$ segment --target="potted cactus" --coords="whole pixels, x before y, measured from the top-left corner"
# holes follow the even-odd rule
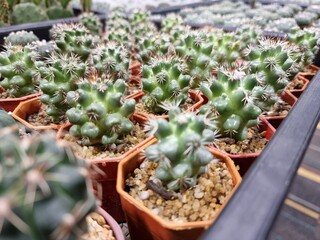
[[[211,123],[204,115],[197,115],[192,112],[181,112],[178,107],[169,112],[169,121],[161,118],[154,119],[150,122],[149,127],[150,132],[155,135],[156,139],[151,141],[140,150],[131,154],[119,164],[117,183],[117,190],[120,195],[123,208],[125,212],[131,239],[196,239],[212,223],[237,187],[240,183],[241,179],[232,161],[227,156],[205,146],[215,138],[215,134],[209,127]],[[207,182],[206,187],[201,184]],[[216,179],[213,182],[210,176]]]
[[[143,130],[144,120],[134,115],[135,107],[135,99],[125,99],[124,92],[128,89],[123,79],[114,80],[104,75],[94,77],[96,78],[82,80],[78,85],[78,89],[67,93],[67,102],[71,107],[66,113],[71,125],[65,126],[59,129],[57,136],[58,140],[63,138],[69,141],[77,156],[84,158],[90,162],[94,167],[98,167],[104,173],[99,175],[99,172],[91,177],[97,180],[102,185],[102,206],[114,217],[119,221],[124,220],[123,214],[121,208],[119,198],[115,190],[116,172],[118,164],[125,156],[139,148],[148,142],[151,138],[146,136]]]
[[[1,205],[4,210],[0,212],[1,228],[0,233],[2,238],[7,239],[74,239],[83,235],[88,231],[88,224],[86,221],[87,216],[97,209],[97,201],[93,194],[91,187],[91,183],[88,177],[89,173],[88,165],[82,160],[76,158],[73,154],[70,149],[60,142],[57,144],[53,135],[47,133],[43,135],[37,135],[21,138],[16,133],[12,127],[9,127],[0,129],[0,138],[2,143],[0,147],[1,175],[1,184],[2,186],[0,196]],[[102,209],[96,210],[104,214]],[[119,239],[125,239],[120,235]],[[119,233],[116,228],[115,232]]]
[[[150,64],[143,65],[142,70],[142,89],[144,93],[136,97],[136,99],[141,98],[141,100],[137,105],[137,113],[147,119],[148,118],[159,117],[168,118],[168,115],[163,115],[172,107],[177,106],[193,111],[199,108],[203,102],[202,97],[195,91],[190,90],[190,82],[193,80],[188,71],[187,65],[183,59],[171,54],[167,54],[165,55],[152,58]],[[185,103],[190,102],[189,106]]]
[[[0,53],[0,91],[1,95],[0,102],[0,107],[1,107],[8,111],[13,111],[19,103],[24,100],[36,97],[40,94],[38,90],[39,82],[41,76],[39,70],[37,69],[43,65],[42,61],[37,61],[37,55],[28,46],[12,45],[10,44],[5,46],[5,50]]]

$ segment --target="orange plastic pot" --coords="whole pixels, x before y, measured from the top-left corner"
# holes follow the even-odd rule
[[[247,154],[230,154],[218,149],[217,150],[222,152],[228,156],[234,161],[235,165],[240,167],[239,172],[242,178],[260,154],[260,152]],[[265,132],[265,139],[270,140],[276,131],[276,129],[269,123],[267,119],[263,118],[260,119],[259,129],[261,132]],[[216,147],[211,147],[214,148]]]
[[[51,129],[52,130],[57,130],[64,125],[62,124],[54,124],[38,126],[34,125],[26,121],[28,115],[39,112],[40,109],[42,105],[40,98],[39,96],[34,98],[24,101],[20,102],[19,104],[12,113],[12,117],[14,118],[25,126],[36,131],[47,130]]]
[[[294,106],[297,101],[297,97],[294,96],[290,91],[286,90],[280,95],[280,97],[283,101],[287,103],[292,107],[294,107]],[[280,118],[285,118],[286,116],[287,115],[284,115],[280,116],[263,116],[261,117],[267,119]]]
[[[204,100],[202,95],[199,91],[195,90],[189,90],[189,95],[191,99],[195,102],[192,106],[187,109],[187,111],[189,111],[193,112],[197,110],[204,104]],[[167,115],[161,115],[149,114],[142,112],[136,111],[135,115],[139,115],[147,121],[150,119],[155,118],[162,118],[169,119],[169,116]],[[145,94],[145,93],[141,91],[140,93],[133,97],[136,101],[137,102],[139,102],[141,99]]]
[[[29,99],[35,98],[41,95],[41,93],[34,93],[29,95],[17,98],[8,98],[0,99],[0,107],[4,109],[5,111],[10,112],[14,111],[14,109],[18,106],[20,102],[25,101]],[[0,88],[0,93],[4,92],[5,90],[2,88]]]
[[[297,98],[301,97],[300,96],[304,91],[307,87],[309,83],[309,80],[302,75],[299,75],[297,76],[298,80],[299,80],[303,82],[303,87],[299,89],[295,89],[289,90],[288,91]]]
[[[102,216],[103,216],[106,221],[111,228],[113,232],[113,234],[116,240],[125,240],[125,238],[124,236],[121,228],[117,222],[110,214],[100,207],[98,207],[96,211]]]
[[[187,240],[198,239],[201,234],[212,224],[241,182],[241,178],[232,160],[224,154],[214,149],[210,149],[212,154],[226,163],[231,174],[235,186],[230,195],[228,195],[222,207],[217,210],[215,218],[207,221],[203,221],[183,223],[176,223],[164,220],[142,204],[142,203],[129,195],[125,190],[125,181],[128,174],[133,172],[140,165],[143,160],[141,150],[156,142],[156,138],[143,147],[144,148],[129,155],[127,158],[120,162],[118,170],[117,188],[126,217],[131,239],[134,240],[149,240],[153,239],[162,240]]]
[[[100,158],[86,159],[91,166],[92,169],[90,178],[91,177],[94,183],[94,188],[96,191],[97,198],[101,198],[101,207],[104,209],[119,222],[124,222],[125,220],[124,214],[122,210],[120,199],[116,189],[117,170],[119,162],[120,162],[130,154],[141,148],[150,141],[154,137],[149,137],[120,156],[116,157],[104,158]],[[71,124],[68,124],[59,129],[57,135],[57,139],[63,139],[65,134],[66,134],[71,126]],[[133,119],[143,125],[145,123],[145,119],[144,119],[139,116],[133,115]],[[95,171],[99,168],[99,172]]]

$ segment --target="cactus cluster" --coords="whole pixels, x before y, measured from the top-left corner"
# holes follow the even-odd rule
[[[80,24],[57,24],[59,25],[54,25],[50,32],[52,38],[55,42],[58,48],[57,52],[65,54],[68,53],[72,53],[80,56],[83,61],[87,60],[93,48],[95,47],[99,40],[98,37],[91,35],[89,30]]]
[[[13,7],[10,20],[11,24],[18,24],[34,22],[39,22],[43,21],[48,20],[48,17],[45,11],[39,6],[38,6],[31,2],[25,2],[27,3],[22,3],[18,4]]]
[[[175,105],[182,105],[187,100],[190,81],[191,81],[191,76],[187,72],[187,66],[184,61],[180,58],[173,55],[165,55],[165,56],[154,58],[149,65],[143,65],[142,72],[142,89],[146,94],[142,99],[145,106],[154,113],[160,114],[166,112],[166,106]]]
[[[33,32],[29,32],[22,30],[23,31],[12,32],[6,37],[4,39],[5,44],[18,45],[24,46],[31,43],[35,41],[38,41],[39,39]]]
[[[174,191],[183,191],[196,184],[198,176],[205,171],[206,165],[214,159],[214,157],[208,150],[205,145],[211,142],[215,139],[215,132],[209,129],[208,124],[211,125],[210,120],[205,118],[204,115],[197,115],[191,112],[183,113],[177,107],[169,112],[169,123],[167,120],[160,118],[152,120],[149,125],[149,129],[158,140],[156,144],[152,145],[145,149],[145,155],[147,160],[158,162],[158,167],[156,168],[155,177],[159,179],[163,184],[167,188]]]
[[[102,32],[102,24],[99,17],[93,13],[84,13],[80,15],[79,18],[80,23],[89,30],[92,35],[96,35],[100,36]]]
[[[54,53],[57,48],[57,47],[54,41],[49,41],[44,40],[40,41],[35,41],[30,44],[29,47],[38,54],[40,60],[45,61]]]
[[[69,104],[73,106],[66,112],[69,122],[73,124],[69,131],[71,135],[72,135],[78,139],[81,145],[92,145],[120,143],[121,141],[121,137],[131,132],[134,126],[134,124],[129,119],[135,110],[135,99],[125,99],[123,95],[127,89],[127,87],[124,81],[120,79],[113,81],[102,75],[103,76],[95,76],[94,79],[85,79],[78,83],[78,89],[75,91],[69,91],[67,95],[67,100]]]
[[[108,75],[112,79],[115,81],[116,79],[120,78],[126,81],[129,81],[129,73],[130,53],[126,47],[117,42],[111,41],[106,44],[102,44],[96,47],[92,52],[92,58],[94,67],[99,73]]]
[[[213,77],[209,82],[201,84],[200,89],[203,94],[208,98],[208,103],[204,105],[200,108],[200,112],[209,116],[214,119],[216,129],[220,135],[231,137],[238,140],[243,140],[247,138],[247,132],[248,128],[258,125],[258,118],[261,113],[261,109],[255,105],[254,99],[250,90],[247,89],[251,79],[247,79],[246,74],[246,67],[237,66],[231,70],[222,68],[218,70],[217,77]]]
[[[0,233],[2,239],[13,239],[38,240],[49,239],[60,240],[75,239],[87,231],[86,216],[96,209],[97,203],[92,191],[89,179],[88,167],[84,161],[76,158],[70,149],[61,144],[57,144],[56,140],[53,134],[43,134],[21,139],[18,135],[14,134],[10,128],[3,128],[0,132],[0,139],[1,143],[0,150],[0,204],[1,202],[0,220],[1,224]]]
[[[213,52],[213,44],[208,41],[207,36],[205,32],[190,31],[186,34],[181,36],[180,39],[175,42],[175,50],[178,56],[185,58],[187,64],[190,71],[190,75],[192,76],[192,80],[190,84],[191,87],[194,88],[198,87],[201,82],[211,78],[213,70],[216,64],[212,56]]]
[[[44,64],[42,62],[37,60],[37,54],[31,50],[28,46],[18,46],[7,45],[5,50],[0,53],[0,86],[4,88],[8,92],[9,96],[14,97],[19,97],[38,92],[39,81],[41,78],[40,73],[38,67],[40,67]]]
[[[67,102],[66,97],[68,92],[73,91],[77,89],[77,81],[82,78],[89,74],[89,71],[86,63],[81,61],[81,60],[78,56],[71,54],[72,55],[64,54],[53,54],[48,61],[48,66],[44,67],[40,69],[43,79],[41,81],[40,88],[43,93],[40,98],[41,102],[47,105],[46,110],[47,114],[53,117],[54,122],[59,122],[65,115],[65,113],[70,107]]]
[[[181,26],[185,23],[184,22],[181,16],[174,14],[169,14],[162,20],[161,25],[161,32],[165,33],[170,34],[179,26]]]

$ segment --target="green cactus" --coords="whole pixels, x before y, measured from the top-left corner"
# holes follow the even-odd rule
[[[47,14],[50,20],[61,19],[65,18],[69,18],[73,16],[73,12],[60,6],[50,6],[46,11]]]
[[[12,32],[6,37],[4,39],[5,44],[18,45],[24,46],[40,39],[32,32],[31,31],[29,32],[22,30],[23,31]]]
[[[81,61],[81,59],[77,56],[72,54],[68,55],[53,54],[48,61],[49,65],[40,69],[43,79],[41,80],[40,87],[43,93],[40,98],[41,102],[47,105],[46,110],[47,114],[53,117],[54,122],[59,122],[65,115],[65,113],[71,106],[68,105],[66,98],[68,92],[73,91],[77,89],[77,81],[82,78],[89,74],[89,70],[86,62]]]
[[[188,95],[189,85],[191,80],[191,76],[187,74],[187,66],[184,61],[180,58],[172,55],[164,55],[164,56],[152,59],[150,65],[143,65],[142,72],[142,89],[146,94],[142,99],[143,103],[150,111],[154,113],[159,114],[166,112],[166,106],[175,105],[180,105],[184,104],[187,99]]]
[[[75,91],[68,92],[67,98],[69,103],[74,106],[66,112],[66,114],[69,120],[73,125],[70,129],[70,134],[79,139],[80,144],[84,145],[109,144],[116,144],[121,143],[121,138],[126,134],[130,133],[134,126],[134,124],[129,119],[135,110],[135,99],[125,99],[123,95],[127,89],[125,82],[121,79],[115,81],[108,79],[102,75],[101,77],[97,77],[91,81],[87,80],[83,80],[78,84],[79,88]]]
[[[246,77],[245,68],[237,67],[232,70],[221,68],[218,72],[217,77],[212,79],[209,83],[201,83],[200,90],[208,99],[208,103],[204,105],[200,108],[200,112],[214,118],[217,130],[222,136],[227,136],[239,140],[243,140],[247,138],[247,132],[248,128],[258,125],[258,118],[261,113],[261,109],[255,105],[254,99],[250,90],[247,90],[247,85],[251,83]]]
[[[129,71],[130,55],[128,49],[122,45],[116,42],[109,42],[106,44],[102,44],[97,47],[93,50],[92,55],[93,64],[95,68],[99,73],[109,75],[114,81],[119,78],[124,79],[127,83],[129,80]]]
[[[193,88],[197,88],[202,81],[206,81],[207,79],[211,78],[213,70],[216,65],[216,63],[213,58],[213,44],[209,41],[205,32],[191,31],[186,34],[181,36],[181,39],[175,42],[175,50],[177,54],[181,57],[185,58],[187,62],[188,68],[190,70],[190,74],[192,78],[190,85]]]
[[[112,29],[108,30],[106,35],[103,36],[103,42],[107,44],[108,43],[112,41],[117,42],[125,46],[126,49],[131,49],[133,45],[132,42],[132,38],[129,33],[125,30],[121,28],[116,28],[118,29]]]
[[[180,26],[184,24],[184,22],[181,16],[174,14],[169,14],[162,20],[161,27],[161,31],[165,33],[170,34],[174,28],[175,29],[178,26]]]
[[[319,30],[315,28],[306,28],[302,30],[295,28],[294,27],[288,35],[288,41],[293,44],[297,49],[293,53],[293,57],[295,60],[299,65],[299,70],[302,71],[308,66],[312,63],[313,59],[319,48],[320,44],[319,40],[318,40],[320,35]]]
[[[161,34],[147,33],[139,42],[136,49],[137,55],[136,57],[138,61],[142,62],[144,64],[148,64],[153,57],[164,55],[174,51],[173,45],[170,42],[170,36],[165,34]]]
[[[102,32],[102,23],[100,22],[100,18],[96,15],[92,13],[84,13],[80,15],[79,18],[80,23],[89,30],[92,35],[96,35],[100,36]]]
[[[293,18],[283,18],[273,21],[271,21],[266,28],[266,30],[275,32],[279,32],[288,33],[293,29],[298,28],[298,26],[296,22]]]
[[[150,18],[150,13],[146,11],[143,11],[139,9],[135,9],[133,12],[130,23],[132,24],[130,25],[134,27],[136,26],[140,24],[140,23],[144,23],[149,22]]]
[[[99,41],[99,37],[91,35],[89,30],[80,24],[59,24],[53,26],[50,33],[52,38],[55,42],[58,48],[57,51],[64,54],[67,53],[72,53],[80,56],[83,61],[87,60],[92,50],[96,45]]]
[[[250,46],[246,51],[247,58],[250,62],[251,72],[255,74],[260,84],[266,86],[266,85],[270,86],[274,89],[274,93],[281,94],[287,86],[289,82],[293,80],[294,76],[298,73],[299,69],[298,65],[293,58],[294,49],[290,48],[290,45],[283,41],[278,40],[266,39],[261,39],[258,46]]]
[[[38,92],[39,81],[41,77],[37,68],[44,64],[37,60],[37,54],[31,50],[28,46],[15,46],[7,45],[5,50],[0,53],[0,86],[1,86],[8,91],[10,97],[19,97],[28,95],[33,93]]]
[[[300,12],[295,15],[294,18],[295,19],[297,24],[302,28],[309,26],[311,26],[312,22],[316,20],[318,18],[317,14],[313,12],[303,11],[304,12]]]
[[[39,22],[48,20],[48,17],[43,9],[33,3],[21,3],[14,6],[11,15],[11,24],[18,24],[34,22]]]
[[[7,25],[5,24],[9,24],[10,14],[9,4],[8,4],[7,0],[0,0],[0,24]]]
[[[97,203],[92,191],[89,179],[89,170],[85,161],[76,158],[70,149],[62,144],[57,144],[56,140],[53,134],[42,134],[26,138],[22,140],[8,128],[5,128],[0,131],[0,169],[1,174],[0,201],[3,211],[0,212],[0,220],[1,224],[0,233],[2,239],[10,239],[39,240],[48,239],[61,240],[76,239],[82,234],[87,232],[86,216],[96,209]]]
[[[205,146],[215,139],[215,132],[209,129],[209,122],[204,115],[197,115],[191,112],[182,112],[177,107],[169,112],[169,122],[163,118],[154,119],[150,122],[149,127],[150,131],[158,140],[156,144],[152,145],[145,149],[145,155],[147,160],[158,162],[158,167],[156,168],[155,177],[161,181],[166,188],[175,191],[183,191],[195,185],[197,181],[197,177],[205,171],[205,167],[214,159],[214,157]]]
[[[49,41],[44,40],[40,41],[35,41],[33,42],[29,45],[30,49],[38,54],[40,60],[44,61],[48,59],[53,53],[57,48],[57,47],[54,41]]]

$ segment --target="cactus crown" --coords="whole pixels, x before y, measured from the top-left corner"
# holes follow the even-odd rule
[[[176,191],[182,191],[195,185],[199,174],[203,173],[207,164],[213,160],[213,156],[207,149],[205,145],[211,142],[215,139],[215,132],[209,129],[207,124],[211,125],[210,120],[206,119],[204,115],[197,115],[192,112],[182,112],[177,107],[169,112],[169,122],[163,118],[154,119],[149,123],[148,128],[149,131],[154,134],[158,141],[157,143],[148,147],[145,151],[145,155],[148,160],[159,162],[156,170],[155,177],[161,180],[163,184],[169,189]]]
[[[85,217],[96,209],[96,200],[91,190],[91,184],[88,179],[88,168],[85,161],[76,158],[73,154],[71,150],[62,145],[58,145],[53,134],[43,134],[21,139],[8,128],[3,128],[0,133],[0,139],[1,143],[0,150],[0,186],[0,201],[2,210],[0,213],[1,226],[0,233],[3,239],[32,239],[36,240],[49,239],[61,240],[74,239],[87,231]]]
[[[97,36],[93,36],[87,28],[80,24],[59,24],[53,26],[50,33],[52,38],[55,42],[58,48],[57,51],[60,53],[73,53],[81,57],[82,60],[85,61],[87,60],[92,50],[95,46],[98,41]]]
[[[96,35],[100,36],[100,35],[102,32],[102,24],[100,21],[99,17],[93,13],[89,12],[91,13],[84,13],[79,16],[80,23],[89,30],[92,35]]]
[[[91,81],[87,79],[85,79],[78,84],[78,90],[68,92],[68,102],[74,107],[65,112],[69,120],[73,125],[70,129],[70,134],[79,139],[80,144],[84,145],[107,144],[120,143],[122,136],[129,133],[133,129],[134,125],[129,119],[135,110],[135,99],[125,99],[123,96],[128,87],[123,80],[119,79],[115,81],[108,79],[106,75],[101,77],[97,76]]]
[[[261,112],[260,108],[256,106],[250,90],[248,90],[248,85],[253,84],[249,81],[252,79],[246,79],[246,66],[237,66],[232,69],[219,68],[217,78],[213,77],[208,83],[202,83],[200,89],[204,95],[208,98],[208,103],[201,107],[200,112],[207,114],[215,120],[217,130],[218,130],[221,135],[231,137],[239,140],[243,140],[247,138],[247,128],[258,125],[258,118]]]
[[[124,46],[117,42],[112,41],[105,44],[100,45],[95,48],[92,53],[92,57],[95,69],[99,72],[110,76],[114,81],[119,78],[129,82],[129,71],[130,55],[128,49]]]
[[[212,56],[213,44],[209,42],[205,32],[199,32],[191,31],[186,34],[181,36],[181,39],[175,42],[175,50],[178,55],[185,58],[192,77],[191,87],[194,88],[198,87],[201,81],[205,81],[211,77],[213,69],[216,64]]]
[[[37,92],[38,90],[39,81],[41,77],[38,68],[42,63],[38,61],[38,55],[34,52],[27,46],[18,46],[7,45],[5,50],[0,53],[0,85],[5,89],[6,89],[11,97],[18,97],[25,96],[29,94]]]
[[[82,61],[79,57],[73,54],[53,54],[48,61],[48,66],[41,69],[43,79],[41,81],[40,87],[43,93],[40,98],[43,103],[47,105],[46,111],[48,115],[53,117],[54,121],[58,122],[64,117],[65,113],[70,107],[67,103],[66,98],[68,92],[72,91],[77,89],[77,80],[84,77],[88,75],[89,69],[88,71],[87,63]]]
[[[161,27],[161,31],[165,33],[170,34],[175,27],[179,26],[183,25],[184,22],[181,16],[174,14],[169,14],[162,20]]]
[[[189,89],[189,84],[191,80],[191,76],[187,74],[187,66],[184,61],[180,58],[176,56],[172,55],[165,55],[153,59],[149,65],[143,65],[142,74],[142,89],[146,94],[142,99],[146,107],[150,109],[153,113],[162,113],[167,110],[162,107],[169,104],[178,105],[178,106],[182,104],[186,101],[187,97],[187,93]]]
[[[35,41],[39,40],[39,38],[32,32],[31,31],[29,32],[22,30],[23,31],[12,32],[6,37],[4,38],[5,42],[5,44],[18,45],[24,46]]]

